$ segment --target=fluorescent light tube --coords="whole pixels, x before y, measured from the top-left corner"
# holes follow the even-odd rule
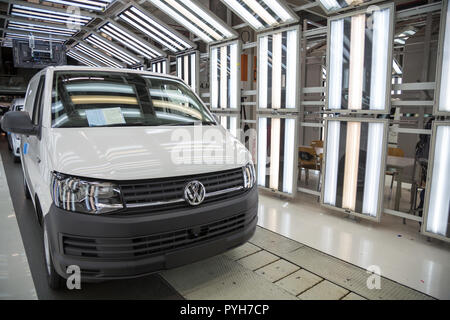
[[[393,59],[393,68],[395,73],[398,74],[402,74],[402,71],[399,65],[395,59]],[[373,70],[378,70],[374,68],[373,68]]]
[[[343,49],[344,41],[343,37],[344,33],[344,20],[342,19],[331,21],[330,49],[329,54],[330,67],[330,72],[329,79],[327,82],[329,94],[328,101],[328,109],[342,109],[342,83],[343,61]]]
[[[8,28],[21,30],[28,31],[32,31],[51,34],[52,33],[69,36],[72,36],[78,30],[69,29],[58,27],[51,27],[37,24],[20,22],[12,20],[8,20]]]
[[[231,134],[235,137],[237,137],[237,117],[233,116],[230,116],[230,126],[229,130]]]
[[[203,40],[208,43],[212,41],[213,41],[213,37],[208,35],[202,31],[177,12],[172,9],[168,6],[162,2],[158,0],[148,0],[151,2],[160,9],[162,10],[171,17],[195,34]]]
[[[279,186],[279,178],[280,144],[279,145],[280,138],[280,118],[271,118],[271,135],[270,140],[271,138],[270,151],[270,176],[269,185],[271,189],[277,190]]]
[[[183,61],[184,75],[183,79],[188,85],[189,83],[190,77],[189,60],[189,55],[184,55],[183,57]]]
[[[82,52],[88,56],[91,56],[108,66],[110,66],[118,68],[122,68],[122,65],[121,65],[113,60],[107,56],[98,52],[92,48],[91,48],[84,44],[80,43],[78,43],[74,48]]]
[[[259,118],[258,121],[258,133],[257,131],[258,137],[257,146],[258,146],[257,150],[258,154],[257,165],[258,175],[257,177],[258,185],[265,186],[266,182],[266,172],[267,150],[267,118]]]
[[[139,54],[143,55],[149,59],[152,59],[156,57],[161,55],[161,53],[154,49],[143,41],[132,34],[118,27],[112,23],[108,23],[102,27],[98,30],[108,35],[112,38]]]
[[[380,180],[380,172],[385,170],[381,168],[381,161],[383,137],[383,132],[384,124],[373,122],[368,124],[368,136],[366,161],[364,185],[363,204],[362,213],[367,214],[373,217],[376,217],[378,212],[378,203]]]
[[[182,56],[178,56],[177,59],[177,67],[176,69],[177,73],[177,77],[182,78],[182,73],[181,69],[182,61]]]
[[[191,66],[190,64],[191,69],[190,71],[191,83],[191,87],[195,93],[196,91],[197,93],[197,87],[196,81],[197,83],[196,72],[197,74],[196,70],[198,66],[197,67],[196,58],[196,54],[191,54],[188,56],[191,61]]]
[[[99,65],[85,58],[75,54],[72,52],[67,52],[67,55],[75,59],[88,66],[94,67],[98,67]]]
[[[220,49],[220,63],[221,61],[220,70],[220,107],[223,108],[227,106],[227,84],[227,47],[223,45]]]
[[[441,74],[440,85],[439,93],[438,106],[437,110],[441,112],[450,112],[450,5],[447,3],[447,13],[441,12],[441,16],[446,15],[446,21],[444,29],[439,32],[444,32],[442,56],[442,66],[440,70]]]
[[[182,36],[176,34],[176,32],[171,30],[167,27],[158,22],[157,20],[147,13],[133,6],[131,6],[121,14],[120,13],[119,18],[123,19],[128,23],[147,35],[154,40],[165,46],[170,50],[174,52],[181,51],[192,48],[192,46],[186,41],[182,39]]]
[[[83,25],[90,21],[91,17],[73,14],[43,9],[41,8],[29,7],[21,5],[13,4],[11,11],[11,15],[25,16],[38,19],[61,22],[66,23],[70,22],[71,23]]]
[[[430,186],[426,227],[426,231],[439,235],[446,236],[449,217],[450,205],[450,154],[448,148],[450,145],[450,125],[437,125],[436,130],[436,135],[434,147],[434,160],[431,164],[433,168]]]
[[[122,50],[121,50],[110,44],[107,40],[103,39],[102,39],[98,36],[91,34],[92,35],[88,36],[85,40],[96,46],[102,50],[117,57],[120,60],[126,63],[131,64],[135,64],[140,62],[140,61]]]
[[[285,136],[284,146],[283,169],[283,192],[292,194],[293,192],[294,165],[294,148],[296,147],[294,143],[296,134],[295,129],[295,119],[285,118],[285,131],[284,138]]]
[[[27,40],[30,39],[31,35],[13,33],[7,32],[5,37],[8,38],[27,39]],[[67,41],[65,39],[57,38],[45,37],[33,35],[34,39],[37,40],[46,41],[59,42],[63,42]]]
[[[337,181],[338,175],[339,153],[340,129],[340,121],[327,121],[326,155],[325,162],[326,167],[324,183],[324,203],[334,206],[336,205]]]
[[[337,10],[341,8],[341,7],[337,1],[335,0],[319,0],[325,8],[326,10],[331,11]]]
[[[273,47],[272,54],[272,97],[272,108],[277,109],[281,108],[281,84],[282,78],[281,80],[282,60],[282,33],[274,33],[272,39],[272,43]]]
[[[360,140],[361,122],[348,122],[347,125],[346,150],[345,155],[345,168],[344,172],[343,195],[342,207],[346,209],[355,210],[357,185],[358,168],[359,156]]]
[[[264,36],[259,38],[259,57],[258,73],[259,71],[258,78],[258,88],[259,86],[258,95],[259,93],[258,102],[258,108],[263,109],[267,109],[268,100],[267,102],[268,97],[268,93],[266,88],[268,88],[268,73],[267,66],[269,65],[268,60],[268,36]]]
[[[364,77],[363,68],[364,70],[364,51],[365,29],[365,14],[359,14],[351,17],[351,28],[350,51],[350,63],[349,86],[349,104],[348,109],[362,109],[362,93]]]
[[[370,94],[370,110],[384,110],[386,107],[386,99],[388,56],[389,38],[388,40],[390,22],[389,17],[390,13],[390,9],[384,9],[384,10],[373,11],[373,29],[372,52],[371,71]]]
[[[210,92],[211,100],[211,109],[215,109],[219,107],[218,95],[219,91],[218,80],[218,53],[220,49],[218,48],[212,48],[211,51],[211,61],[210,59],[211,67],[211,88]]]
[[[92,10],[100,11],[105,9],[113,0],[94,1],[90,0],[80,0],[76,1],[64,0],[46,0],[46,1],[55,3],[62,4],[69,6],[75,6]]]
[[[258,30],[264,27],[262,23],[257,19],[255,17],[252,13],[245,9],[240,3],[235,0],[222,0],[231,7],[235,13],[241,15],[244,19],[246,21],[254,28]]]
[[[238,84],[237,82],[240,77],[240,75],[238,72],[238,59],[239,55],[238,51],[238,47],[237,43],[234,43],[230,45],[230,89],[229,87],[230,95],[230,108],[234,109],[238,108],[237,101],[232,97],[234,97],[238,94],[238,90],[241,90],[238,88]]]
[[[298,38],[298,34],[296,30],[292,30],[287,32],[287,45],[286,52],[287,56],[286,77],[286,108],[296,108],[297,84],[297,61],[298,57],[297,48]]]
[[[283,21],[287,21],[294,20],[294,17],[284,8],[281,5],[277,0],[262,0],[263,2],[267,4],[267,5],[271,10],[275,12],[275,14],[279,16]]]
[[[205,11],[193,1],[189,0],[178,0],[185,4],[187,8],[188,8],[193,12],[198,14],[207,22],[226,37],[232,37],[234,33],[232,33],[214,18],[209,14]],[[177,0],[172,0],[175,1],[179,1]],[[164,0],[167,1],[169,0]]]
[[[130,15],[132,19],[133,17],[134,21],[128,17],[123,15],[119,16],[131,25],[135,27],[142,32],[148,35],[153,39],[169,49],[170,50],[176,53],[177,49],[175,46],[179,47],[181,46],[177,45],[164,35],[142,20],[135,16],[131,14]],[[149,30],[143,30],[141,26],[135,22],[135,21],[137,21],[146,27]]]
[[[257,1],[253,0],[242,0],[250,9],[260,17],[269,25],[276,25],[278,24],[277,20],[264,9]]]

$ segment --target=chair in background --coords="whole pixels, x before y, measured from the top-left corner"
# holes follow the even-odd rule
[[[309,170],[320,170],[320,166],[318,163],[318,158],[315,151],[315,148],[311,147],[306,147],[302,146],[304,147],[299,147],[299,153],[298,157],[299,161],[299,180],[301,180],[301,176],[302,168],[305,169],[305,181],[307,185],[309,181]]]
[[[400,148],[389,147],[388,150],[388,154],[389,156],[404,157],[404,151]],[[398,173],[399,172],[395,169],[393,168],[386,171],[386,175],[389,175],[393,178],[391,179],[390,192],[392,193],[394,179],[397,177]]]
[[[323,148],[324,144],[323,140],[314,140],[312,141],[311,142],[311,146],[314,148],[318,147],[319,148]]]

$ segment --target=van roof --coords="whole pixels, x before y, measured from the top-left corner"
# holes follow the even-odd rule
[[[63,66],[51,66],[46,68],[41,71],[44,72],[48,70],[55,71],[94,71],[109,72],[134,73],[141,74],[152,75],[160,77],[165,77],[170,79],[174,79],[181,80],[178,77],[166,74],[158,73],[147,71],[132,69],[121,68],[101,67],[76,66],[68,65]]]

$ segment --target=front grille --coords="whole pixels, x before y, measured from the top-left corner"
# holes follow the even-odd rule
[[[191,246],[197,243],[214,239],[224,235],[234,233],[243,230],[246,225],[245,214],[239,214],[234,216],[211,223],[185,229],[148,236],[132,238],[88,238],[69,235],[62,235],[62,242],[64,254],[72,256],[106,259],[130,259],[141,258],[164,253]]]
[[[189,206],[184,200],[184,188],[189,181],[198,180],[205,186],[206,192],[204,203],[210,202],[232,197],[243,192],[244,181],[242,168],[228,170],[217,172],[195,175],[174,177],[133,182],[134,183],[121,183],[120,187],[124,203],[127,209],[139,210],[139,208],[145,208],[146,212],[153,211],[170,209]]]

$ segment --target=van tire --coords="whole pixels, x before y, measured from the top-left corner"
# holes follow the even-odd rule
[[[65,279],[60,276],[56,271],[53,264],[53,260],[50,247],[50,243],[48,239],[47,231],[48,230],[44,222],[43,233],[44,258],[46,274],[47,274],[47,282],[49,287],[54,290],[58,290],[62,288],[64,283]]]
[[[24,175],[23,182],[24,190],[24,194],[26,199],[31,199],[31,195],[29,191],[25,176]]]

